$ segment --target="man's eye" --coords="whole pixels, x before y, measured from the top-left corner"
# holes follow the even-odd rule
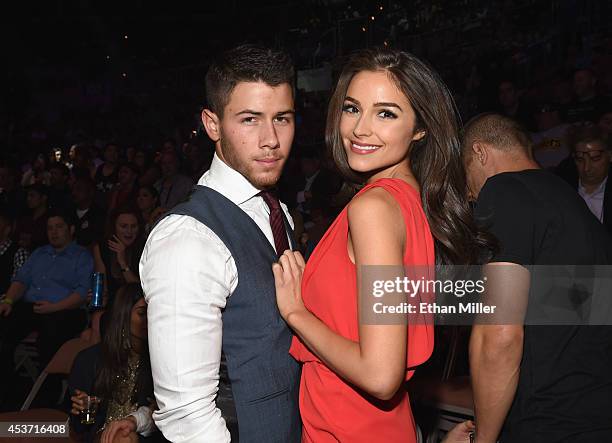
[[[254,123],[256,120],[256,118],[254,117],[246,117],[241,120],[242,123]]]
[[[279,116],[275,118],[275,121],[282,123],[289,123],[290,121],[290,119],[288,117],[284,116]]]
[[[342,109],[343,112],[354,114],[358,113],[358,110],[354,105],[350,104],[345,104]]]

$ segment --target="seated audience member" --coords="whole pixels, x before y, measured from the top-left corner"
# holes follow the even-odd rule
[[[72,145],[70,152],[70,157],[74,160],[70,168],[73,176],[88,176],[93,179],[97,171],[94,160],[94,157],[92,153],[92,148],[86,145]]]
[[[585,122],[586,121],[596,123],[598,118],[605,109],[609,109],[610,105],[610,100],[606,97],[597,94],[596,86],[597,82],[593,72],[588,68],[582,68],[575,71],[573,81],[574,100],[566,107],[566,118],[569,123]]]
[[[515,120],[528,130],[534,130],[534,124],[531,111],[521,98],[520,93],[516,84],[514,81],[505,79],[499,82],[498,87],[498,97],[501,115],[502,114]]]
[[[25,201],[26,201],[24,189],[18,185],[18,178],[19,174],[15,167],[7,163],[0,163],[0,209],[7,211],[13,216],[17,218],[26,213]]]
[[[152,155],[146,150],[142,148],[138,148],[134,156],[134,163],[138,168],[140,177],[138,181],[139,185],[143,186],[146,185],[154,185],[159,179],[161,175],[160,168],[152,160]]]
[[[38,345],[41,367],[45,367],[55,353],[64,342],[78,334],[84,328],[86,319],[85,312],[82,308],[91,284],[93,268],[93,260],[90,252],[73,241],[75,227],[74,222],[69,215],[58,210],[49,214],[47,225],[49,244],[36,249],[17,273],[0,304],[0,381],[0,390],[11,383],[13,368],[13,354],[18,343],[33,330],[38,331]]]
[[[104,153],[104,162],[96,170],[94,178],[97,190],[102,194],[109,192],[117,182],[118,174],[118,162],[120,154],[118,146],[114,143],[109,143],[105,146]]]
[[[139,171],[136,165],[128,163],[124,163],[119,167],[118,174],[118,181],[108,195],[107,209],[110,214],[118,208],[134,204],[136,199],[137,189],[137,183]]]
[[[94,201],[95,191],[96,193],[95,182],[87,175],[83,175],[75,179],[72,190],[72,201],[76,218],[76,227],[75,238],[78,244],[89,248],[103,236],[104,230],[104,221],[106,217],[105,212],[96,205]]]
[[[165,209],[159,206],[159,195],[156,189],[152,186],[141,186],[138,190],[137,198],[136,202],[141,214],[141,217],[144,223],[144,234],[147,235],[155,223],[160,217],[164,213]]]
[[[5,294],[10,285],[12,279],[28,258],[29,253],[25,248],[19,247],[12,237],[14,225],[14,218],[7,212],[0,212],[0,295]]]
[[[38,154],[35,158],[30,169],[24,173],[20,184],[24,187],[31,186],[35,184],[40,184],[48,186],[50,183],[50,174],[47,168],[47,158],[42,154]]]
[[[29,211],[28,215],[21,218],[18,223],[18,238],[20,245],[30,251],[47,244],[47,223],[48,201],[48,187],[41,184],[35,184],[27,187],[26,200],[26,204]]]
[[[162,173],[162,177],[155,185],[160,195],[160,205],[167,209],[170,209],[187,197],[195,183],[188,177],[179,172],[179,160],[176,154],[171,150],[166,150],[161,157],[160,164]]]
[[[570,139],[573,161],[577,172],[576,176],[569,175],[564,177],[578,192],[596,218],[607,227],[608,232],[612,233],[612,185],[608,185],[608,178],[612,156],[609,137],[597,126],[580,126],[574,128],[570,135]]]
[[[139,283],[139,262],[143,247],[142,224],[139,210],[130,208],[121,208],[112,213],[109,228],[109,234],[105,240],[94,244],[93,251],[95,271],[105,274],[105,295],[107,301],[112,302],[117,290],[126,283]]]
[[[153,386],[147,346],[147,325],[146,304],[139,283],[131,283],[119,288],[113,305],[105,313],[103,319],[102,342],[80,352],[75,359],[69,379],[68,390],[71,406],[71,428],[86,441],[113,442],[115,437],[123,438],[123,441],[139,441],[139,436],[144,437],[152,436],[157,430],[152,418],[154,406]],[[79,416],[84,407],[84,398],[89,395],[97,397],[100,401],[94,425],[81,425]],[[158,431],[156,436],[143,439],[155,441],[160,437]]]
[[[612,140],[612,109],[605,109],[599,117],[597,124],[604,133],[608,140]]]
[[[185,171],[186,175],[191,178],[192,182],[196,184],[205,171],[209,169],[212,159],[212,154],[210,155],[201,147],[194,143],[188,142],[183,144],[182,150],[186,160]]]
[[[540,166],[544,168],[554,168],[571,154],[567,142],[567,131],[570,126],[562,121],[558,106],[550,104],[546,104],[538,108],[535,115],[537,126],[537,132],[531,134],[534,157]]]
[[[70,177],[70,171],[67,166],[62,163],[57,162],[50,165],[49,169],[50,175],[49,198],[49,207],[53,208],[70,209],[70,196],[71,192],[68,184]]]

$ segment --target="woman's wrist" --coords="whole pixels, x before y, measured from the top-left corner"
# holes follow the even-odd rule
[[[311,315],[311,314],[308,310],[304,308],[305,309],[297,309],[290,312],[286,314],[285,319],[285,320],[290,327],[295,328],[306,315]]]

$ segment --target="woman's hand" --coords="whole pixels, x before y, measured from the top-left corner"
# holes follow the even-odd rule
[[[123,419],[113,421],[106,426],[101,436],[100,443],[112,443],[117,436],[127,438],[131,432],[136,432],[137,426],[136,422],[135,417],[129,416]]]
[[[71,410],[71,415],[79,415],[85,407],[88,394],[84,392],[79,390],[75,390],[75,394],[70,398],[72,403]]]
[[[127,267],[127,262],[125,254],[126,246],[115,234],[113,238],[108,240],[108,246],[111,251],[115,252],[117,256],[117,260],[121,268]]]
[[[470,433],[475,430],[475,424],[470,420],[457,424],[454,428],[449,431],[444,438],[441,443],[470,443]]]
[[[303,272],[306,264],[300,252],[294,251],[286,250],[280,258],[278,263],[273,264],[272,269],[275,280],[276,295],[277,303],[281,315],[287,322],[289,317],[293,313],[306,310],[301,295],[301,285]]]

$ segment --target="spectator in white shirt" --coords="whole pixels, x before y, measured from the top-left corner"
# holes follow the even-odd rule
[[[596,218],[606,226],[608,231],[612,233],[612,187],[607,186],[612,155],[610,151],[610,142],[603,131],[597,126],[592,125],[576,128],[572,138],[572,153],[578,174],[577,188],[580,195]]]

